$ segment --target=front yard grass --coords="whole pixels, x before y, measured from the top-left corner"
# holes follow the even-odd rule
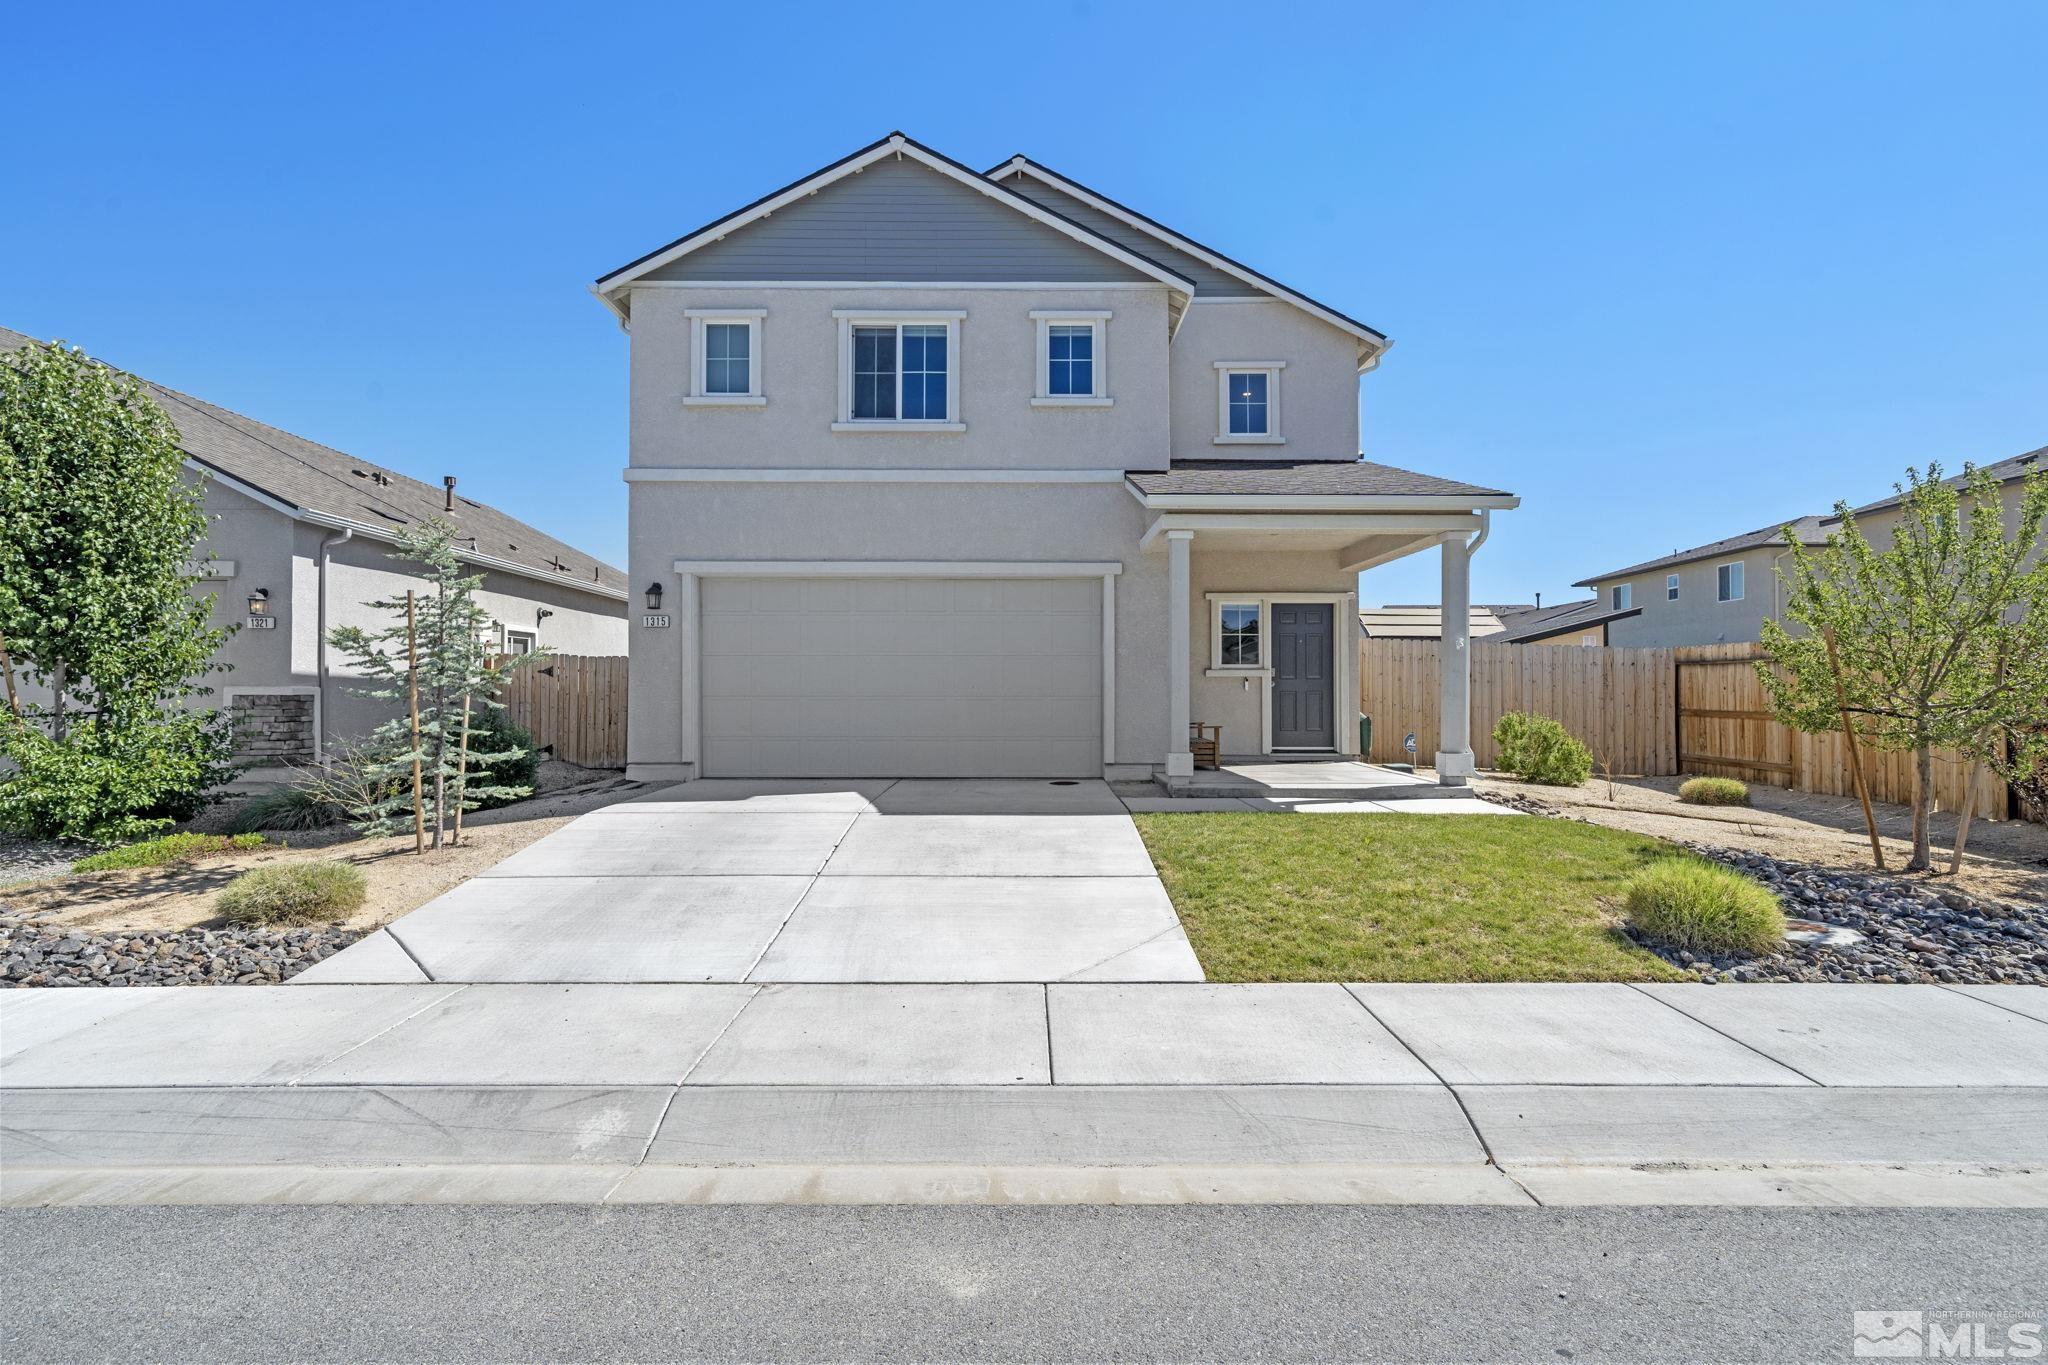
[[[1277,814],[1243,813],[1138,814],[1135,820],[1209,979],[1220,982],[1337,981],[1556,981],[1687,980],[1685,975],[1618,932],[1624,886],[1632,874],[1661,858],[1685,856],[1668,844],[1643,836],[1565,821],[1532,817],[1376,814]]]

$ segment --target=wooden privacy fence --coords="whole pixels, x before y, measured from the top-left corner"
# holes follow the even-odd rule
[[[1475,641],[1471,647],[1472,738],[1475,757],[1482,768],[1498,762],[1492,728],[1505,711],[1523,711],[1555,718],[1592,750],[1596,774],[1606,767],[1617,775],[1712,774],[1815,793],[1855,794],[1841,735],[1804,735],[1774,721],[1753,663],[1764,655],[1759,644],[1645,648],[1489,644]],[[1418,762],[1430,763],[1438,745],[1439,641],[1365,639],[1360,646],[1360,709],[1373,717],[1372,761],[1404,761],[1403,737],[1415,732]],[[1912,755],[1877,752],[1865,745],[1862,759],[1873,800],[1910,803],[1915,787]],[[1936,809],[1959,809],[1967,776],[1966,764],[1938,752],[1935,759]],[[1976,809],[1979,818],[2007,819],[2006,785],[1988,771],[1981,776]]]
[[[626,762],[628,659],[624,656],[553,655],[511,672],[500,696],[508,717],[531,732],[543,754],[588,767],[623,768]]]

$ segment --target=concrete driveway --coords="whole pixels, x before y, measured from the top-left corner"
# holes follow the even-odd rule
[[[1200,967],[1123,803],[1102,782],[919,780],[839,782],[707,780],[668,788],[586,815],[295,979],[299,982],[925,982],[1200,981]]]

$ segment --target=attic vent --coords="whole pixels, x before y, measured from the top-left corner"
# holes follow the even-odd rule
[[[547,562],[550,568],[561,573],[567,571],[568,566],[558,559],[560,558],[551,555]]]

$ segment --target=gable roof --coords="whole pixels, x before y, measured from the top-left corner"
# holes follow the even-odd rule
[[[1442,607],[1437,604],[1389,604],[1379,607],[1361,607],[1357,613],[1367,637],[1383,639],[1417,639],[1436,640],[1442,638]],[[1497,636],[1503,631],[1505,615],[1514,609],[1472,604],[1468,612],[1468,637],[1475,640]]]
[[[1393,342],[1383,333],[1171,229],[1149,217],[1019,154],[986,173],[997,180],[1025,174],[1127,226],[1135,233],[1144,235],[1289,303],[1360,339],[1360,369],[1370,369]]]
[[[392,541],[402,529],[438,515],[455,522],[471,541],[457,551],[468,562],[618,600],[626,599],[624,572],[496,509],[457,494],[455,514],[445,512],[446,490],[138,377],[144,389],[175,423],[188,464],[298,519],[357,531],[379,540]],[[17,350],[32,343],[28,336],[0,326],[0,351]]]
[[[1563,634],[1640,615],[1643,609],[1639,607],[1617,610],[1604,609],[1598,597],[1575,602],[1520,612],[1504,619],[1505,631],[1493,639],[1493,643],[1534,643]]]
[[[1981,468],[2001,483],[2017,480],[2033,469],[2048,471],[2048,445]],[[1852,510],[1854,516],[1901,506],[1905,496],[1896,493],[1891,496]],[[1942,481],[1947,484],[1959,488],[1965,485],[1969,476],[1967,472]],[[1839,524],[1839,517],[1831,516],[1825,519],[1828,525]]]
[[[1784,527],[1791,526],[1803,545],[1825,544],[1824,519],[1817,515],[1807,515],[1643,562],[1576,581],[1573,586],[1588,587],[1610,579],[1629,577],[1648,571],[1782,543]]]
[[[624,322],[629,313],[616,292],[651,272],[887,157],[909,158],[1135,270],[1150,279],[1191,298],[1195,283],[1151,258],[1078,223],[896,131],[823,168],[699,228],[598,278],[590,288]]]

